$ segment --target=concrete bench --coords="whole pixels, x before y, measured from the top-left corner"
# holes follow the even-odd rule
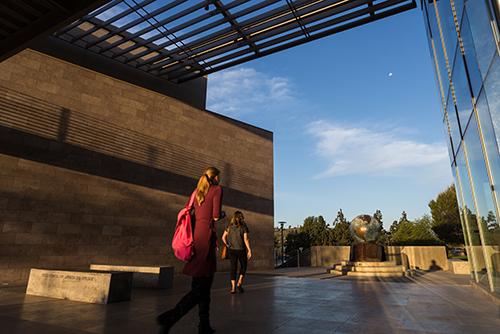
[[[91,264],[90,269],[96,271],[112,271],[129,272],[133,273],[133,287],[150,288],[170,288],[173,286],[174,266],[138,266],[116,265]]]
[[[449,271],[450,271],[455,274],[464,275],[470,275],[470,266],[468,261],[466,261],[458,259],[449,259],[448,262]]]
[[[36,269],[31,269],[26,294],[91,303],[106,304],[110,303],[130,300],[132,287],[132,274],[124,272],[97,272],[43,269]]]

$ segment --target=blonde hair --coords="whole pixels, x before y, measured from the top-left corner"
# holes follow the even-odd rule
[[[217,168],[213,167],[208,167],[198,181],[197,187],[196,200],[200,206],[204,201],[209,189],[211,185],[218,185],[218,180],[217,182],[216,177],[221,173]]]
[[[245,223],[245,219],[243,213],[240,211],[236,211],[232,216],[230,220],[230,225],[236,226],[239,227],[244,225]]]

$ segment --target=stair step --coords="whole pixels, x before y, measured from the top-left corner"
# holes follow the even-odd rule
[[[348,276],[359,277],[404,277],[406,273],[402,272],[389,272],[391,273],[385,272],[356,272],[352,271],[347,273]]]
[[[333,268],[333,269],[338,270],[349,270],[353,267],[351,266],[339,265],[335,265]]]
[[[403,272],[403,268],[402,266],[384,267],[379,267],[357,266],[350,269],[354,272],[361,272],[382,273]]]
[[[354,266],[361,267],[359,266],[378,267],[391,267],[396,266],[398,265],[394,262],[384,261],[386,262],[369,262],[365,261],[367,262],[351,262],[350,264]]]
[[[346,274],[345,272],[333,269],[332,269],[328,272],[331,274],[335,276],[341,276]]]

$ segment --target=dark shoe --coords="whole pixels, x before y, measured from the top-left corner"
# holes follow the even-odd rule
[[[211,334],[215,333],[215,329],[212,328],[209,323],[202,322],[201,321],[199,325],[199,329],[198,333],[201,334]]]
[[[238,286],[237,287],[237,288],[240,293],[244,293],[244,290],[242,286],[240,285]]]
[[[235,294],[236,292],[236,290],[230,290],[230,294]]]
[[[168,334],[171,328],[176,322],[177,319],[175,309],[163,313],[156,318],[157,323],[160,325],[160,329],[159,333],[162,334]]]

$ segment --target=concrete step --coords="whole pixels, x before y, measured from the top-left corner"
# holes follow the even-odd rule
[[[356,272],[364,272],[381,273],[402,272],[403,272],[403,268],[402,266],[382,267],[378,267],[358,266],[354,266],[356,267],[352,267],[351,271]]]
[[[406,273],[402,272],[356,272],[352,271],[347,273],[347,276],[358,277],[404,277]]]
[[[386,262],[350,262],[351,265],[359,267],[359,266],[378,267],[389,267],[396,266],[398,265],[394,262],[384,261]]]
[[[346,274],[346,272],[341,271],[333,269],[330,269],[329,272],[331,275],[338,276],[342,276]]]
[[[335,265],[333,268],[333,269],[338,270],[349,270],[353,267],[349,265],[348,266],[344,265]]]

